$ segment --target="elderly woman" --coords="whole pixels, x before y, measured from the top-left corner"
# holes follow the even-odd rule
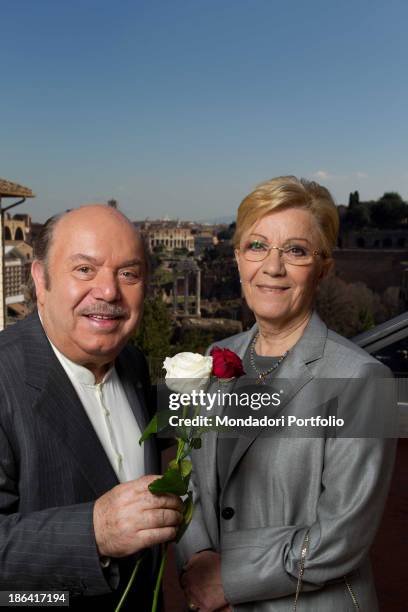
[[[245,612],[275,612],[295,610],[313,612],[377,611],[378,606],[368,559],[368,553],[380,520],[388,490],[394,459],[394,441],[383,438],[308,436],[259,435],[259,432],[234,439],[211,433],[203,437],[203,449],[193,451],[195,511],[192,523],[179,545],[184,569],[181,580],[190,609],[203,612],[235,610]],[[257,322],[251,330],[218,343],[241,356],[246,374],[261,384],[270,384],[276,379],[288,379],[290,392],[283,403],[282,414],[301,415],[313,408],[318,415],[323,401],[314,382],[318,379],[367,379],[391,377],[390,371],[360,348],[327,328],[314,310],[317,287],[332,265],[331,252],[337,241],[338,213],[329,191],[316,183],[289,176],[275,178],[259,186],[243,200],[238,211],[235,239],[235,254],[245,299]],[[362,409],[359,403],[350,399],[352,415]]]

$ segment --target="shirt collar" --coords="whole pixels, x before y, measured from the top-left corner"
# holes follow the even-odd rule
[[[95,375],[86,367],[76,363],[71,360],[66,356],[53,344],[48,336],[47,337],[56,356],[66,372],[68,373],[71,379],[81,384],[88,386],[95,386],[98,384],[104,384],[109,380],[114,370],[114,365],[112,364],[100,383],[96,383]],[[43,325],[40,313],[38,313],[41,324]]]
[[[92,386],[101,385],[107,382],[110,378],[114,370],[113,364],[106,373],[100,383],[96,383],[95,375],[87,368],[70,360],[54,346],[49,339],[52,348],[58,359],[66,372],[68,372],[71,378],[81,384],[88,386]]]

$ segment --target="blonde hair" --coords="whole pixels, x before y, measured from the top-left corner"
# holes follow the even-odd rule
[[[233,239],[234,247],[238,248],[243,234],[248,230],[258,221],[273,211],[291,208],[299,208],[309,210],[315,219],[317,223],[323,254],[327,257],[331,257],[332,250],[336,245],[339,226],[339,217],[336,205],[329,191],[324,187],[315,182],[293,176],[281,176],[260,184],[249,195],[244,198],[239,207],[237,216],[236,229]]]

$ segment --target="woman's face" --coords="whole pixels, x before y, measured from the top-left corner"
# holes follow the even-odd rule
[[[239,249],[235,250],[244,295],[249,307],[254,313],[257,319],[285,325],[303,317],[311,310],[318,283],[328,270],[327,261],[318,256],[313,257],[313,261],[307,265],[298,265],[283,262],[280,250],[271,249],[263,261],[248,261],[243,254],[243,247],[254,242],[254,249],[260,243],[264,245],[283,247],[291,245],[305,248],[313,251],[321,248],[316,220],[308,210],[292,208],[269,213],[242,235]]]

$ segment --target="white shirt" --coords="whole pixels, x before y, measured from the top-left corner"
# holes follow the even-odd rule
[[[101,383],[96,383],[94,374],[85,367],[73,362],[64,355],[50,342],[55,354],[65,371],[79,397],[99,439],[120,482],[126,482],[144,475],[144,454],[143,447],[138,444],[141,433],[115,368],[111,368],[105,375]]]

